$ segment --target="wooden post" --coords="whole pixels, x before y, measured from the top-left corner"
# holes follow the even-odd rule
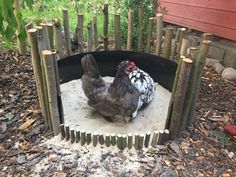
[[[211,43],[211,41],[207,40],[203,40],[200,46],[198,56],[196,61],[196,65],[193,67],[195,67],[193,71],[194,71],[193,75],[191,72],[191,79],[193,79],[193,84],[191,88],[190,88],[192,91],[192,99],[189,110],[187,122],[187,126],[192,126],[194,112],[196,103],[198,96],[199,89],[202,76],[204,65],[205,67],[205,63],[206,57],[208,53]],[[182,129],[186,128],[187,127],[182,127]]]
[[[80,140],[80,131],[78,131],[80,130],[76,131],[76,142],[77,144]]]
[[[117,136],[117,146],[121,151],[122,149],[122,136],[123,135],[119,134]]]
[[[65,138],[66,136],[66,140],[67,142],[70,138],[70,129],[68,125],[65,126],[65,131],[66,135]]]
[[[120,18],[120,14],[115,13],[114,18],[115,35],[115,50],[121,50],[121,31]]]
[[[153,134],[151,144],[154,148],[157,144],[158,131],[154,131]]]
[[[98,44],[98,34],[97,21],[97,17],[95,16],[94,15],[92,25],[92,29],[94,36],[94,48],[97,48]]]
[[[156,17],[157,21],[156,32],[156,49],[155,51],[156,55],[160,56],[161,50],[162,37],[163,31],[163,14],[157,14]]]
[[[180,136],[181,130],[182,117],[183,105],[187,90],[188,86],[188,82],[191,70],[193,60],[186,58],[184,58],[180,69],[179,77],[177,85],[176,90],[171,117],[170,126],[169,131],[170,129],[170,139],[175,139],[175,138]]]
[[[160,130],[158,134],[158,138],[157,145],[162,145],[163,143],[164,131],[162,130]]]
[[[53,33],[55,41],[55,48],[58,55],[58,59],[62,58],[64,56],[63,47],[63,40],[62,40],[63,38],[61,26],[60,20],[59,19],[55,19],[53,25]]]
[[[46,110],[45,104],[47,101],[43,95],[44,95],[43,84],[42,72],[40,56],[39,54],[37,40],[37,29],[31,29],[27,31],[28,40],[31,47],[32,63],[33,67],[34,75],[36,81],[36,85],[38,94],[39,102],[42,113],[42,115],[45,121],[45,123],[49,123],[49,118],[45,115],[47,115]]]
[[[71,55],[72,51],[71,50],[71,43],[70,34],[69,23],[68,10],[64,9],[63,10],[63,22],[65,37],[65,45],[66,53],[67,55]]]
[[[43,61],[43,63],[45,71],[47,85],[49,104],[50,112],[52,125],[53,131],[56,136],[59,132],[60,119],[58,107],[57,93],[56,80],[54,64],[54,60],[52,52],[47,50],[43,50],[45,51],[42,51]]]
[[[146,53],[150,53],[151,51],[152,36],[153,26],[154,19],[155,18],[151,17],[150,16],[148,25],[147,40],[147,44]]]
[[[88,31],[87,47],[87,52],[92,51],[93,41],[93,37],[92,26],[92,22],[90,21],[87,27]]]
[[[91,132],[87,132],[86,135],[86,140],[88,146],[91,142],[92,140]]]
[[[114,147],[116,144],[116,135],[115,134],[111,134],[111,143]]]
[[[141,149],[143,148],[144,140],[144,134],[140,134],[139,137],[139,144],[138,148]]]
[[[122,135],[122,150],[124,150],[127,146],[127,135]]]
[[[105,4],[104,3],[102,11],[104,15],[103,22],[103,36],[104,46],[104,50],[108,50],[108,4],[106,1]]]
[[[109,147],[111,143],[110,139],[110,135],[108,134],[106,134],[105,137],[105,143],[107,147]]]
[[[104,143],[104,137],[102,133],[99,133],[99,142],[102,146]]]
[[[79,13],[77,16],[78,18],[78,22],[77,26],[78,30],[77,29],[78,35],[78,52],[80,53],[84,52],[84,41],[83,34],[84,18],[84,14]]]
[[[23,24],[22,23],[20,19],[19,21],[19,17],[18,17],[20,13],[20,1],[18,0],[14,0],[14,14],[16,18],[17,26],[16,33],[17,37],[17,41],[19,52],[21,55],[25,55],[27,51],[26,44],[26,42],[25,41],[21,41],[18,36],[21,28]]]
[[[48,50],[51,50],[52,49],[50,45],[49,34],[47,24],[45,22],[41,22],[40,25],[42,28],[42,33],[43,31],[42,37],[44,38],[44,42],[45,46],[44,48]]]
[[[98,134],[99,133],[95,132],[93,134],[93,146],[96,147],[98,142]]]
[[[145,144],[144,142],[146,149],[149,145],[150,137],[151,136],[151,132],[147,132],[145,136]]]
[[[127,50],[131,50],[132,48],[133,31],[134,19],[134,14],[133,10],[129,9],[128,18],[128,27],[127,42]]]
[[[138,17],[138,52],[141,52],[143,43],[143,18],[144,10],[143,6],[139,6]]]
[[[166,28],[165,33],[164,45],[163,52],[163,58],[169,59],[171,51],[171,47],[173,32],[173,28]]]
[[[129,133],[128,136],[128,148],[131,149],[133,145],[133,137],[132,133]]]
[[[173,105],[175,97],[175,94],[176,90],[179,77],[179,73],[181,68],[182,62],[182,60],[186,57],[182,56],[181,56],[179,60],[177,69],[175,75],[174,83],[173,83],[171,96],[168,108],[167,118],[166,121],[165,128],[169,128],[170,123],[171,119],[169,118],[171,118],[172,108],[173,110]]]
[[[166,129],[164,130],[164,134],[163,138],[162,143],[165,143],[168,139],[169,141],[169,131],[170,130]]]
[[[53,50],[54,48],[54,41],[53,28],[53,23],[49,22],[46,23],[47,26],[49,38],[50,45]]]
[[[187,32],[186,28],[181,28],[179,34],[179,38],[178,42],[177,51],[178,56],[177,59],[179,59],[181,55],[180,54],[180,50],[182,45],[182,41],[184,37],[185,38]]]
[[[183,38],[182,41],[182,43],[180,51],[180,56],[187,56],[187,50],[189,46],[189,40],[187,38]]]
[[[134,145],[136,150],[140,149],[139,148],[139,134],[137,133],[133,136],[135,136],[135,140]]]
[[[172,47],[170,60],[174,60],[175,59],[176,51],[176,50],[178,43],[180,31],[181,28],[178,28],[176,34],[173,45]]]
[[[201,37],[201,41],[206,40],[208,40],[213,41],[213,37],[215,37],[210,33],[203,33]]]
[[[25,25],[25,28],[26,32],[31,29],[35,27],[34,26],[33,21],[29,22],[29,23]]]
[[[80,142],[81,142],[81,146],[83,146],[86,142],[86,134],[85,130],[81,130],[80,134],[81,132],[81,136],[79,137],[81,137]]]
[[[70,132],[70,137],[71,143],[72,145],[75,141],[75,133],[74,129],[71,129]]]
[[[63,140],[65,137],[65,129],[64,124],[61,124],[60,127],[61,136],[61,140]]]

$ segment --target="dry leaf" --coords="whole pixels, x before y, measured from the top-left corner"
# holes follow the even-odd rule
[[[165,164],[169,167],[171,166],[171,162],[168,160],[164,160]]]
[[[24,130],[30,126],[30,125],[36,121],[36,119],[28,119],[27,121],[22,124],[19,128],[19,130]]]

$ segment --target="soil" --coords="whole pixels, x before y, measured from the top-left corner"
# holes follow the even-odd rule
[[[91,157],[88,148],[72,149],[65,145],[56,145],[50,142],[46,144],[42,143],[52,137],[52,133],[44,126],[39,107],[30,56],[21,56],[15,51],[7,50],[9,51],[0,51],[0,142],[0,176],[99,176],[98,172],[100,172],[100,176],[204,176],[236,176],[236,146],[234,140],[229,138],[223,131],[223,126],[229,124],[236,124],[236,83],[223,80],[212,68],[204,68],[204,72],[200,89],[193,127],[184,132],[181,138],[175,141],[170,141],[158,149],[154,148],[146,149],[139,151],[134,150],[130,152],[113,152],[112,149],[100,147],[101,151],[95,162]],[[130,169],[130,164],[133,164]]]

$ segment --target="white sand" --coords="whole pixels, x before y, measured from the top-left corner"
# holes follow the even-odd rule
[[[160,85],[157,85],[155,96],[149,105],[144,109],[139,111],[136,119],[131,122],[120,121],[118,122],[110,122],[104,119],[104,117],[98,113],[95,109],[87,105],[87,99],[83,92],[82,87],[82,83],[80,79],[69,82],[61,85],[62,99],[64,111],[65,120],[65,124],[69,125],[71,128],[93,132],[110,133],[118,133],[122,134],[135,133],[144,133],[147,131],[163,130],[165,125],[169,102],[171,95],[171,93]],[[108,82],[110,82],[114,79],[111,77],[103,77]]]

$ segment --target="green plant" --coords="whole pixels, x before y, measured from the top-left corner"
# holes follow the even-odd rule
[[[224,132],[220,131],[214,131],[213,133],[217,138],[219,140],[220,144],[224,146],[228,146],[232,145],[232,141],[231,143],[230,139]]]

